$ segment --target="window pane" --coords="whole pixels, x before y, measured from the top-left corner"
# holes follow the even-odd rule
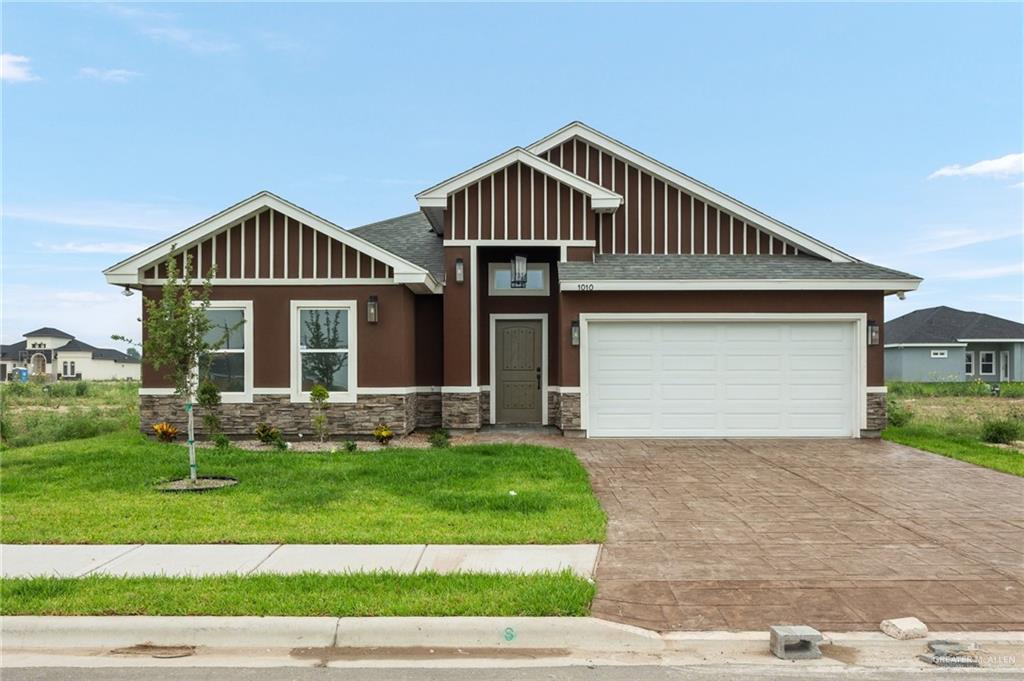
[[[244,349],[244,312],[240,309],[207,309],[207,317],[213,325],[204,338],[206,342],[220,349]]]
[[[245,383],[244,366],[244,353],[215,353],[210,356],[209,379],[223,392],[244,392]]]
[[[534,269],[530,269],[527,273],[527,280],[525,288],[530,289],[539,290],[544,288],[544,273],[542,270]]]
[[[300,309],[300,349],[348,349],[348,311],[343,309]]]
[[[495,290],[511,290],[511,268],[508,266],[501,266],[492,268],[492,275],[494,279],[493,284]],[[529,268],[527,274],[526,289],[537,290],[543,290],[545,285],[544,280],[545,273],[543,269]]]
[[[316,353],[302,353],[301,358],[302,391],[309,392],[315,384],[324,385],[328,391],[337,392],[344,392],[348,390],[348,352],[336,352],[325,353],[320,352]]]
[[[494,275],[494,288],[497,290],[506,290],[511,288],[511,273],[508,268],[496,269]]]

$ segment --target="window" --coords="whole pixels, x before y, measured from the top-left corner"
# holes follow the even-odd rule
[[[64,361],[62,367],[63,365],[63,370],[62,372],[64,376],[69,376],[68,363],[67,361]]]
[[[995,375],[995,351],[982,351],[979,353],[980,375]]]
[[[327,388],[332,402],[354,402],[356,393],[356,364],[355,329],[357,318],[356,301],[292,301],[292,361],[291,386],[293,400],[308,401],[309,393],[314,385],[320,384]]]
[[[974,374],[974,351],[967,351],[965,354],[965,374],[969,376]]]
[[[933,358],[948,358],[948,350],[931,350],[930,357]]]
[[[208,379],[220,389],[224,402],[237,402],[251,400],[252,388],[252,305],[250,301],[212,301],[206,315],[212,325],[204,339],[209,343],[220,347],[216,350],[211,351],[206,369]]]
[[[70,375],[73,376],[76,374],[75,367],[75,362],[71,360],[70,365]]]
[[[548,263],[528,263],[526,284],[525,288],[512,288],[512,275],[510,263],[491,263],[489,267],[489,286],[488,291],[490,296],[545,296],[549,294],[549,271],[550,267]]]

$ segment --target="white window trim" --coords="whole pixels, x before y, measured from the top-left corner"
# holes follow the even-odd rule
[[[546,263],[527,263],[527,271],[541,271],[543,275],[543,289],[498,289],[495,285],[495,277],[498,272],[511,270],[510,263],[493,262],[489,264],[488,281],[488,295],[493,296],[550,296],[550,265]]]
[[[242,326],[244,347],[243,351],[245,379],[243,392],[233,392],[221,391],[221,397],[222,403],[249,403],[253,401],[253,374],[254,368],[253,353],[253,339],[254,335],[253,304],[251,300],[210,300],[209,309],[242,309],[244,321]]]
[[[978,364],[978,375],[987,376],[992,376],[996,375],[996,351],[979,351]],[[984,364],[986,363],[985,356],[990,354],[991,358],[988,362],[991,366],[992,371],[984,372]]]
[[[847,322],[854,325],[854,339],[866,339],[867,317],[866,313],[579,313],[581,340],[579,348],[581,404],[580,409],[581,430],[587,431],[589,403],[588,387],[588,349],[589,323],[622,321],[627,322],[759,322]],[[854,342],[854,389],[852,394],[854,414],[852,438],[860,438],[860,431],[867,429],[867,416],[864,396],[867,392],[867,344],[863,342]]]
[[[309,391],[301,391],[301,383],[299,341],[299,312],[303,309],[344,309],[348,311],[348,390],[344,392],[331,391],[327,402],[334,403],[355,403],[357,399],[357,370],[358,356],[357,347],[358,305],[356,300],[292,300],[290,304],[290,393],[292,402],[309,403]]]
[[[939,358],[943,359],[948,358],[948,350],[934,350],[934,349],[930,351],[930,358],[935,359]]]
[[[975,373],[975,351],[965,351],[965,375],[969,376],[973,376]]]
[[[549,389],[548,382],[548,313],[491,313],[489,317],[489,362],[491,386],[496,386],[496,322],[507,320],[539,320],[541,324],[541,342],[542,346],[541,369],[541,425],[549,425],[547,393]],[[492,394],[489,404],[489,423],[493,425],[496,421],[496,406],[495,391],[491,390]]]

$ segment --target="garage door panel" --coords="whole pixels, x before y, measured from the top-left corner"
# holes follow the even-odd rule
[[[854,434],[854,327],[851,323],[703,322],[592,323],[588,329],[587,357],[588,361],[588,431],[594,436],[651,437],[789,436],[848,436]]]

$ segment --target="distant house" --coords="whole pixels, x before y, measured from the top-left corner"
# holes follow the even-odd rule
[[[968,381],[979,379],[989,382],[1024,381],[1024,324],[986,314],[959,310],[943,306],[914,311],[886,323],[885,376],[887,381],[940,382]]]
[[[140,360],[115,349],[94,347],[61,330],[49,327],[45,327],[24,334],[25,340],[8,345],[0,345],[0,380],[7,381],[15,368],[27,368],[31,376],[43,376],[46,380],[99,380],[140,379]]]

